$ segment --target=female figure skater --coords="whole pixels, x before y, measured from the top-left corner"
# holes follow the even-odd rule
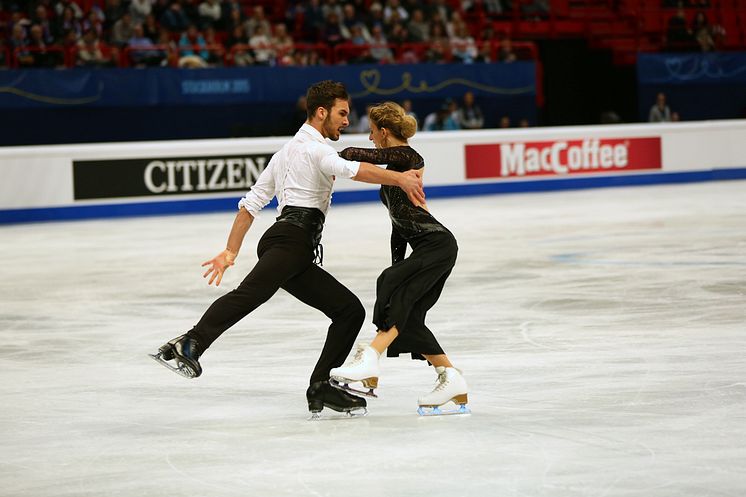
[[[377,297],[374,309],[373,323],[377,326],[377,335],[369,345],[360,345],[355,355],[349,363],[330,371],[331,385],[373,397],[378,381],[380,355],[386,350],[389,358],[403,353],[411,353],[413,359],[425,359],[435,367],[438,377],[434,390],[418,400],[420,414],[467,413],[467,393],[468,387],[460,371],[454,367],[432,333],[425,324],[426,313],[436,303],[456,261],[458,247],[453,234],[430,214],[425,203],[413,203],[399,187],[381,186],[380,198],[388,209],[392,224],[391,244],[392,266],[384,270],[377,281]],[[401,172],[424,167],[424,160],[407,142],[417,131],[417,121],[395,102],[386,102],[369,109],[370,139],[375,145],[375,149],[347,148],[339,154],[346,159],[387,165],[387,169]],[[439,407],[451,401],[461,406],[455,411],[441,411]],[[352,389],[347,385],[351,382],[362,382],[369,392]],[[413,248],[410,256],[405,258],[407,243]]]

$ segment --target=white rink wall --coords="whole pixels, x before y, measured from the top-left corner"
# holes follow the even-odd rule
[[[426,188],[430,197],[510,192],[746,178],[746,120],[681,123],[528,128],[521,129],[418,133],[410,142],[426,159]],[[0,148],[0,223],[221,210],[235,207],[235,201],[248,189],[274,152],[289,138],[285,137],[17,147]],[[336,183],[334,203],[364,201],[378,198],[372,186],[341,179]],[[365,135],[344,135],[334,146],[340,150],[347,146],[372,146]]]

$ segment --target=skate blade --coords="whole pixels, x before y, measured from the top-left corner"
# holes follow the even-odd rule
[[[160,353],[155,354],[149,354],[147,355],[157,362],[173,372],[191,380],[197,376],[192,369],[187,366],[183,364],[176,366],[167,361],[162,358]]]
[[[363,407],[341,412],[330,409],[328,413],[322,415],[322,411],[316,412],[312,412],[308,420],[311,421],[324,421],[354,418],[359,418],[367,416],[368,414],[367,408]]]
[[[425,417],[432,416],[457,415],[464,415],[471,414],[471,410],[466,404],[461,404],[458,408],[452,409],[443,409],[439,406],[420,406],[417,410],[418,415]]]
[[[348,383],[343,379],[334,378],[330,378],[329,383],[331,386],[339,390],[360,395],[361,396],[373,398],[379,398],[372,387],[367,391],[360,390],[349,387],[349,383]]]

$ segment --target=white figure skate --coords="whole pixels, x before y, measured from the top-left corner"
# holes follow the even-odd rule
[[[378,397],[374,391],[378,384],[378,378],[380,374],[379,361],[379,353],[369,345],[358,344],[355,354],[351,361],[341,367],[333,368],[330,372],[330,378],[329,382],[332,386],[341,390],[369,397]],[[360,382],[368,391],[351,388],[348,384]]]
[[[419,407],[417,411],[420,416],[427,416],[453,414],[468,414],[472,411],[467,407],[468,397],[468,386],[460,370],[452,367],[435,367],[438,377],[435,387],[432,392],[418,399]],[[440,407],[451,401],[458,405],[458,408],[450,410],[444,410]]]

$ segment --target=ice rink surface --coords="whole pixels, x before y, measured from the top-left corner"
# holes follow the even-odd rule
[[[309,421],[304,392],[329,324],[324,316],[282,292],[228,332],[202,357],[204,376],[191,381],[171,373],[148,358],[163,342],[189,329],[213,300],[237,285],[254,263],[256,241],[275,216],[267,209],[249,233],[237,263],[219,288],[207,287],[199,265],[223,249],[233,213],[0,226],[0,256],[4,262],[0,287],[0,495],[4,497],[246,496],[609,497],[743,497],[746,493],[746,181],[431,200],[430,210],[454,232],[460,244],[459,262],[428,322],[470,384],[471,415],[421,419],[415,414],[417,396],[431,390],[436,376],[424,363],[403,358],[383,360],[379,400],[371,399],[367,418]],[[333,206],[324,235],[325,268],[360,296],[370,316],[376,277],[388,263],[388,216],[380,204]],[[365,324],[359,341],[373,338],[373,326]]]

